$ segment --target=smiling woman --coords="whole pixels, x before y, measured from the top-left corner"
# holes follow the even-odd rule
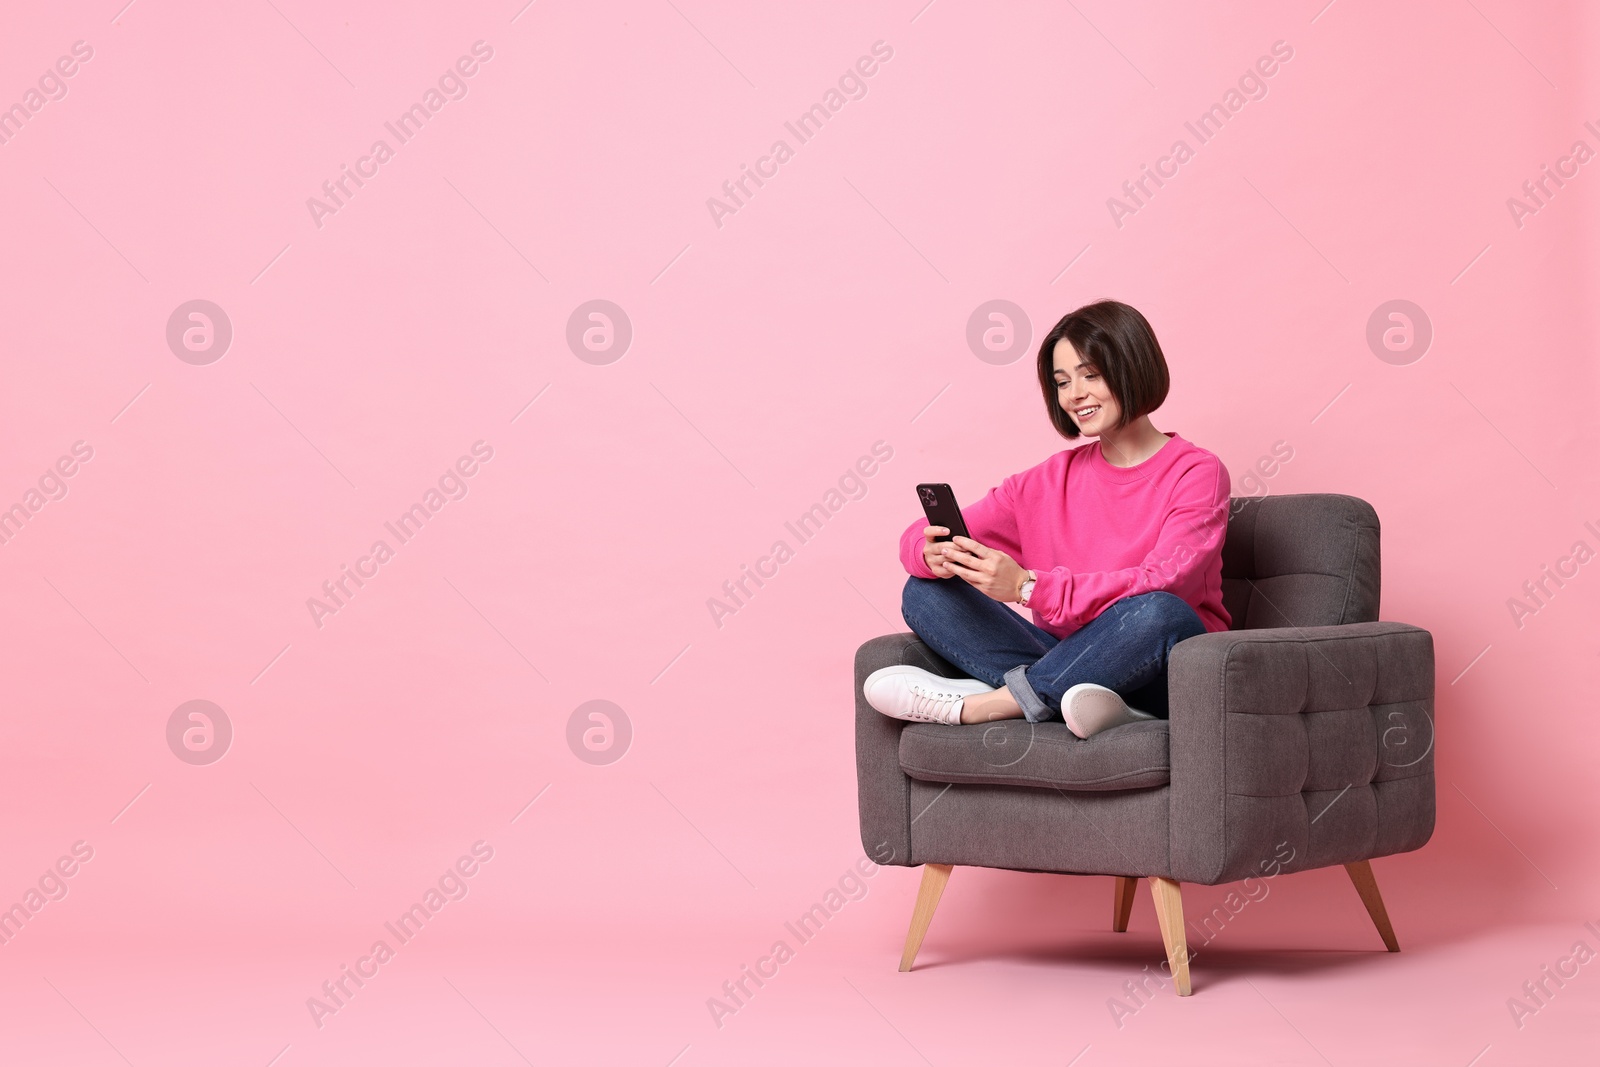
[[[1174,433],[1155,430],[1148,417],[1167,397],[1170,379],[1162,350],[1145,316],[1126,304],[1105,300],[1066,314],[1042,340],[1036,375],[1050,422],[1063,437],[1096,436],[1099,443],[1063,451],[1004,481],[962,514],[971,536],[941,540],[950,530],[914,521],[901,535],[901,560],[910,577],[904,591],[902,615],[925,644],[971,677],[948,679],[916,667],[892,665],[866,678],[863,695],[872,707],[891,717],[956,725],[1022,717],[1033,723],[1061,719],[1077,737],[1167,714],[1167,663],[1174,645],[1190,637],[1230,628],[1221,593],[1221,552],[1231,479],[1219,458]],[[1005,606],[1011,602],[1030,608],[1032,623]]]

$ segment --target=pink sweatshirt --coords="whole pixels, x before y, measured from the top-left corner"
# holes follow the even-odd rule
[[[1146,461],[1129,468],[1114,467],[1103,458],[1098,440],[1060,452],[1034,467],[1009,477],[962,513],[972,537],[985,546],[1006,552],[1022,566],[1039,574],[1028,605],[1036,625],[1061,638],[1088,623],[1119,598],[1166,589],[1192,605],[1209,633],[1228,629],[1231,621],[1221,597],[1221,551],[1230,501],[1230,477],[1219,457],[1170,432],[1170,440]],[[909,575],[933,578],[923,556],[925,518],[918,518],[900,538],[900,557]]]

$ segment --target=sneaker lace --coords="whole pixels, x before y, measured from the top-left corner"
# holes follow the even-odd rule
[[[950,719],[956,704],[964,698],[961,694],[947,691],[925,688],[919,685],[914,684],[909,687],[912,697],[909,710],[910,714],[918,718],[942,722]]]

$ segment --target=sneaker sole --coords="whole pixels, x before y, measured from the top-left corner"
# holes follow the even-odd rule
[[[1085,740],[1108,729],[1138,721],[1144,721],[1147,716],[1135,713],[1115,691],[1088,683],[1079,683],[1068,690],[1062,701],[1063,720],[1074,735]]]

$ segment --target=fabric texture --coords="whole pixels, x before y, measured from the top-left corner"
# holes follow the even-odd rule
[[[1057,453],[1035,467],[1011,476],[961,511],[971,536],[983,545],[1003,551],[1038,576],[1028,607],[1036,624],[1059,639],[1082,627],[1119,599],[1156,590],[1172,591],[1196,611],[1209,633],[1229,629],[1231,620],[1223,599],[1221,549],[1228,525],[1230,477],[1220,458],[1173,433],[1166,444],[1143,462],[1127,468],[1115,467],[1104,459],[1098,441]],[[925,518],[908,525],[900,540],[901,560],[908,574],[922,578],[934,578],[923,556]]]
[[[910,802],[913,821],[912,864],[937,863],[1078,874],[1125,875],[1167,874],[1170,806],[1166,788],[1085,793],[998,785],[942,785],[911,780]]]
[[[1335,494],[1295,494],[1234,500],[1223,550],[1222,588],[1234,630],[1369,621],[1378,618],[1380,585],[1380,526],[1373,507],[1358,498]]]
[[[881,863],[912,865],[933,862],[1084,874],[1158,875],[1201,884],[1221,884],[1276,869],[1303,870],[1414,850],[1429,841],[1435,827],[1434,650],[1430,632],[1402,622],[1379,622],[1380,559],[1378,518],[1366,501],[1334,494],[1300,494],[1234,501],[1223,553],[1223,587],[1236,611],[1232,630],[1194,635],[1173,647],[1168,668],[1169,721],[1125,725],[1085,741],[1065,742],[1055,724],[909,725],[873,711],[860,692],[867,673],[891,663],[911,663],[947,677],[963,673],[909,632],[866,641],[856,655],[858,796],[863,846]],[[1168,773],[1158,770],[1164,745]]]
[[[1298,857],[1291,870],[1340,864],[1418,848],[1430,838],[1435,820],[1432,719],[1434,668],[1432,637],[1427,631],[1399,622],[1366,622],[1340,625],[1248,630],[1199,636],[1175,650],[1171,671],[1172,821],[1172,878],[1208,884],[1236,880],[1258,872],[1258,865],[1285,845]]]
[[[1169,779],[1168,724],[1161,719],[1132,723],[1083,740],[1072,734],[1062,722],[1035,724],[1013,718],[961,729],[935,724],[912,725],[901,731],[898,762],[906,774],[921,781],[1012,785],[1094,791],[1145,788],[1166,784]]]

